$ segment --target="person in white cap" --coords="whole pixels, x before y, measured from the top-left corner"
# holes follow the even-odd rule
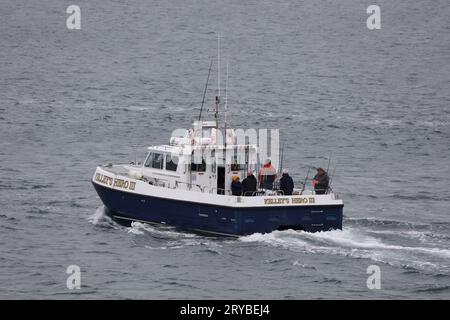
[[[280,190],[282,190],[285,196],[286,195],[292,195],[294,187],[294,183],[292,178],[289,175],[287,167],[282,170],[282,177],[280,180]]]

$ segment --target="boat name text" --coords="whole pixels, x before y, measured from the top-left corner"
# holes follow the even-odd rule
[[[115,179],[106,175],[100,174],[101,173],[96,173],[95,177],[95,181],[99,182],[99,183],[119,188],[131,190],[135,190],[136,183],[131,181],[115,178]]]
[[[296,197],[294,198],[274,198],[264,199],[264,204],[267,205],[271,205],[290,204],[314,204],[315,202],[315,198],[313,197]]]

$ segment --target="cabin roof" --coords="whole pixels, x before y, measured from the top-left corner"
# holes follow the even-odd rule
[[[157,145],[155,146],[149,146],[147,149],[150,151],[170,152],[179,151],[182,149],[180,146],[162,145]]]
[[[179,152],[184,151],[188,149],[190,150],[207,149],[226,150],[239,149],[243,149],[247,148],[252,149],[257,149],[257,146],[253,144],[237,145],[221,145],[210,144],[206,145],[173,145],[175,146],[169,145],[164,145],[150,146],[147,148],[149,151],[170,152]]]

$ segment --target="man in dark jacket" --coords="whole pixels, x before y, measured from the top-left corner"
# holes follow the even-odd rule
[[[242,181],[242,191],[244,196],[252,196],[253,194],[257,189],[257,180],[252,171],[249,171],[246,178]]]
[[[317,168],[317,173],[313,179],[312,182],[314,186],[315,192],[317,194],[325,194],[327,191],[329,187],[329,179],[328,175],[324,169],[322,168]]]
[[[232,179],[231,187],[232,195],[237,196],[241,196],[242,194],[242,185],[238,176],[234,176]]]
[[[280,191],[281,189],[284,193],[284,195],[292,195],[294,187],[294,183],[292,178],[289,176],[288,171],[287,169],[283,169],[282,177],[280,180]]]

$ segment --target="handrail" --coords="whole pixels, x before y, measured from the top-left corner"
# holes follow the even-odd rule
[[[328,188],[322,189],[316,189],[312,190],[313,192],[313,194],[318,195],[328,194],[332,192],[331,188],[329,186]],[[318,190],[321,193],[317,193]],[[323,194],[322,192],[323,190]]]
[[[188,185],[190,191],[192,188],[192,186],[195,186],[199,188],[201,192],[204,192],[204,189],[205,187],[202,188],[200,185],[196,184],[189,183],[180,181],[176,181],[175,183],[176,187],[179,183]]]
[[[209,189],[213,192],[210,192],[214,194],[225,195],[227,190],[222,188],[212,187]],[[218,193],[218,191],[223,191],[223,193]],[[228,194],[230,194],[230,192],[228,189]],[[216,192],[213,191],[216,190]]]
[[[171,188],[171,183],[165,179],[161,179],[154,177],[149,177],[144,175],[139,179],[152,185],[169,188],[176,189],[180,183],[188,186],[188,190],[190,190],[194,187],[198,188],[200,192],[204,193],[209,191],[209,193],[223,195],[231,195],[231,191],[225,189],[214,187],[202,186],[198,184],[191,183],[180,181],[175,181],[175,185]],[[260,188],[255,191],[251,191],[241,192],[240,196],[265,196],[267,191],[271,192],[270,196],[285,196],[284,191],[279,189],[266,189]],[[306,191],[310,191],[312,195],[318,195],[333,194],[337,200],[339,198],[338,194],[334,193],[331,187],[329,187],[325,189],[314,189],[310,190],[296,188],[295,187],[293,191],[298,193],[298,195],[302,195]],[[111,173],[115,176],[117,174]],[[321,191],[325,191],[322,194]]]

